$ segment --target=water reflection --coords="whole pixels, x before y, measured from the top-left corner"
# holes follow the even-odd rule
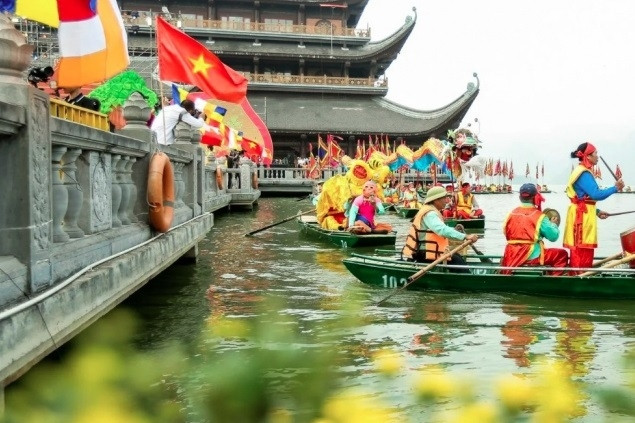
[[[518,367],[528,367],[531,363],[529,352],[529,348],[532,343],[536,342],[537,338],[533,330],[534,317],[527,313],[527,306],[521,305],[512,305],[506,304],[502,306],[502,311],[513,318],[505,323],[501,329],[504,339],[500,342],[505,348],[504,357],[513,359]]]
[[[249,319],[262,318],[257,312],[264,298],[273,297],[286,305],[281,312],[296,321],[299,330],[312,334],[317,344],[326,338],[334,313],[348,297],[352,288],[362,292],[354,299],[361,308],[361,323],[347,334],[345,342],[334,346],[350,364],[341,369],[348,375],[347,384],[385,393],[385,387],[373,374],[368,358],[378,350],[389,346],[402,355],[407,364],[407,374],[390,386],[389,395],[397,405],[404,403],[412,394],[409,381],[415,370],[430,364],[441,365],[449,371],[473,377],[486,383],[507,372],[531,373],[540,357],[562,358],[573,366],[575,378],[590,384],[622,383],[629,375],[621,372],[619,359],[625,350],[635,344],[635,316],[632,312],[632,302],[555,299],[516,295],[402,291],[380,308],[374,305],[388,294],[387,290],[365,286],[346,271],[340,260],[357,250],[341,250],[329,244],[301,237],[297,222],[290,221],[250,237],[242,234],[293,215],[300,208],[295,199],[263,198],[254,212],[226,213],[215,216],[215,226],[201,246],[201,255],[197,267],[174,267],[155,279],[130,300],[145,320],[145,329],[138,342],[148,349],[169,339],[187,342],[208,319],[233,318]],[[484,238],[475,245],[486,254],[500,254],[505,246],[501,228],[505,215],[516,203],[506,205],[501,196],[484,196],[478,200],[488,217]],[[403,244],[410,222],[390,214],[385,220],[398,230],[397,244]],[[605,227],[600,229],[600,254],[610,255],[619,244],[618,237],[611,243]],[[551,207],[556,207],[560,197],[548,198]],[[407,412],[416,416],[422,409],[416,408]],[[227,350],[238,347],[229,343]]]

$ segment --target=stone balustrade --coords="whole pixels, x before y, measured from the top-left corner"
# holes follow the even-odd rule
[[[0,305],[0,414],[2,407],[2,388],[25,372],[32,365],[123,300],[153,277],[182,257],[196,258],[198,243],[213,226],[213,212],[229,205],[235,200],[238,205],[256,201],[261,193],[247,183],[255,172],[253,162],[242,162],[238,170],[239,182],[235,189],[227,190],[226,159],[205,156],[199,133],[183,122],[175,130],[175,145],[159,147],[146,124],[151,109],[139,93],[132,94],[122,107],[127,125],[114,134],[93,123],[99,114],[83,120],[72,118],[76,113],[59,105],[52,107],[49,95],[25,83],[22,73],[30,62],[31,47],[5,17],[0,16],[0,163]],[[170,230],[164,234],[156,232],[148,223],[147,179],[150,162],[158,149],[167,154],[174,169],[174,219]],[[226,180],[221,187],[216,183],[218,173]],[[51,116],[52,109],[64,111]]]

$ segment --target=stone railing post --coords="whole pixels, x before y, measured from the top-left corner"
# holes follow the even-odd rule
[[[66,213],[68,206],[68,193],[67,189],[64,185],[63,175],[61,171],[62,167],[61,162],[62,157],[67,152],[67,147],[61,146],[52,146],[52,159],[51,174],[52,186],[53,234],[53,242],[64,242],[69,240],[69,236],[64,230],[62,226],[63,219]]]
[[[16,30],[6,15],[0,14],[0,172],[5,182],[0,185],[0,255],[14,256],[27,268],[30,292],[35,292],[48,285],[51,278],[50,252],[52,237],[52,210],[51,206],[52,188],[51,181],[52,169],[49,102],[47,94],[27,85],[22,72],[31,64],[33,47],[28,45],[22,33]]]
[[[216,157],[217,169],[221,169],[222,175],[222,179],[223,191],[227,191],[227,184],[228,180],[227,173],[227,161],[226,157],[218,157],[217,159]]]
[[[78,181],[84,192],[84,205],[81,209],[78,220],[80,227],[88,234],[93,234],[111,228],[112,216],[112,200],[111,196],[112,190],[113,172],[109,154],[92,151],[85,151],[77,162],[78,170]]]
[[[82,188],[77,180],[76,172],[77,168],[76,160],[80,155],[82,150],[78,148],[74,148],[66,151],[62,158],[62,176],[68,195],[68,205],[64,219],[64,231],[68,234],[70,238],[80,238],[84,236],[84,231],[80,229],[77,223],[83,204],[83,192]]]
[[[175,144],[191,144],[192,136],[192,127],[188,124],[182,121],[177,123],[176,127],[174,128]]]
[[[147,121],[150,119],[151,113],[151,109],[146,100],[139,92],[133,92],[123,105],[123,115],[126,121],[126,125],[122,128],[114,132],[144,141],[150,142],[152,139],[152,133],[150,129],[147,125]]]
[[[117,181],[118,177],[117,175],[119,167],[119,163],[121,160],[121,155],[112,155],[111,160],[112,178],[111,185],[112,207],[111,213],[112,223],[112,228],[116,228],[122,226],[122,223],[118,215],[119,207],[121,203],[122,191],[120,186]]]
[[[253,164],[251,160],[247,158],[243,157],[239,160],[240,176],[240,183],[241,193],[250,193],[254,191],[252,184],[252,168]]]

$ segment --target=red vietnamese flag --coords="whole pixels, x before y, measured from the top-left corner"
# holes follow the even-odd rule
[[[157,35],[159,74],[160,79],[182,82],[195,85],[203,91],[217,99],[234,103],[238,103],[245,98],[247,89],[247,79],[239,73],[222,63],[220,59],[203,45],[171,25],[158,16],[157,21]]]

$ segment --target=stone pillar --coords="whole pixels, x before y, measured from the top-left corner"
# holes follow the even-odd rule
[[[93,151],[87,151],[82,154],[82,159],[77,161],[78,171],[77,170],[78,181],[84,191],[83,200],[83,205],[78,220],[79,225],[87,234],[93,234],[111,228],[112,216],[112,183],[113,179],[110,155],[106,153],[100,153]]]
[[[175,144],[191,144],[192,138],[192,127],[188,124],[182,121],[179,121],[174,129]]]
[[[135,216],[134,211],[135,204],[137,200],[138,191],[136,186],[132,178],[132,168],[137,160],[135,157],[130,157],[126,163],[125,171],[125,183],[128,185],[129,195],[127,211],[127,216],[130,223],[134,223],[138,222],[138,218]]]
[[[52,169],[51,177],[52,183],[52,208],[53,238],[53,242],[65,242],[69,240],[69,235],[63,230],[62,225],[63,219],[66,213],[68,205],[68,192],[64,184],[63,175],[61,171],[62,166],[61,163],[62,156],[66,153],[68,147],[60,146],[52,146]]]
[[[219,168],[222,173],[222,182],[223,190],[227,190],[227,171],[226,173],[227,165],[227,161],[226,157],[218,157],[220,158],[216,158],[217,168],[217,172]],[[216,190],[221,191],[219,190],[218,189],[218,185]]]
[[[146,100],[142,95],[137,92],[133,92],[123,105],[123,115],[126,121],[126,125],[122,128],[115,131],[116,133],[149,142],[152,140],[152,133],[150,129],[147,125],[147,121],[150,119],[151,113],[151,109]]]
[[[14,256],[27,267],[30,292],[34,292],[48,285],[51,278],[50,251],[52,236],[52,216],[51,201],[52,193],[51,176],[52,170],[51,157],[50,118],[48,95],[28,85],[23,73],[32,61],[32,47],[27,44],[23,36],[4,15],[0,14],[0,88],[0,176],[5,182],[0,185],[0,255]],[[23,211],[15,214],[15,210]]]
[[[112,228],[120,227],[122,223],[118,215],[119,207],[121,203],[121,195],[122,193],[121,188],[118,182],[118,178],[117,176],[119,163],[121,160],[121,155],[113,155],[111,158],[111,166],[112,172],[111,185],[112,207],[111,212],[112,224]]]
[[[120,187],[121,193],[121,198],[117,214],[118,219],[120,220],[122,225],[129,225],[130,221],[127,215],[127,211],[129,207],[130,193],[130,187],[126,179],[126,170],[127,164],[130,158],[129,156],[123,156],[116,166],[116,179],[113,179],[113,183],[116,183]]]
[[[241,193],[250,193],[254,191],[252,184],[252,167],[253,163],[249,159],[242,157],[239,162],[240,176],[240,183]]]
[[[62,176],[68,195],[68,205],[64,219],[64,231],[72,238],[80,238],[84,236],[84,231],[77,226],[78,219],[83,203],[83,191],[77,179],[76,172],[77,168],[76,161],[82,150],[77,148],[66,151],[62,158]]]

